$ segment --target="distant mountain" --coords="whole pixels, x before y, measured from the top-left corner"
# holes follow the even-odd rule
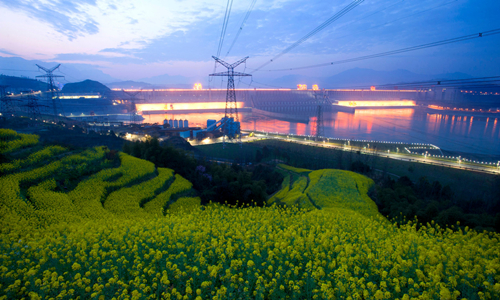
[[[307,84],[309,88],[314,84],[318,84],[319,88],[351,88],[375,86],[385,84],[393,84],[404,83],[445,79],[454,79],[473,78],[469,75],[464,73],[449,73],[433,75],[417,74],[407,70],[401,69],[390,71],[379,71],[370,69],[354,68],[329,77],[311,77],[299,75],[288,75],[270,81],[270,85],[278,87],[296,88],[297,84]]]
[[[11,76],[4,75],[0,75],[0,85],[5,85],[9,86],[5,89],[8,91],[17,93],[26,90],[40,91],[44,91],[48,90],[48,84],[37,80],[28,78]]]
[[[465,73],[457,72],[453,72],[455,73],[445,73],[443,74],[433,75],[432,80],[441,80],[446,79],[450,80],[463,79],[473,78],[474,77],[470,75]]]
[[[160,75],[147,78],[143,78],[138,81],[140,81],[148,83],[155,85],[159,85],[163,86],[168,85],[186,85],[190,86],[191,79],[187,77],[177,75],[173,76],[166,74],[162,74],[164,75]]]
[[[105,94],[111,91],[108,87],[104,85],[99,82],[91,80],[83,80],[85,81],[74,83],[69,83],[64,86],[62,90],[63,93],[98,93]]]
[[[62,63],[59,69],[53,72],[56,75],[66,76],[58,81],[62,84],[61,85],[67,82],[81,81],[88,78],[102,82],[115,82],[119,80],[101,71],[98,66],[88,64],[84,64]],[[47,68],[55,67],[60,63],[56,62],[46,62],[38,60],[28,60],[18,57],[0,57],[0,72],[5,75],[16,76],[24,76],[33,78],[37,75],[41,75],[45,73],[38,70],[37,64]]]
[[[153,85],[148,83],[142,82],[132,81],[128,80],[130,81],[124,81],[109,83],[106,84],[106,86],[112,89],[116,88],[121,89],[129,89],[133,88],[142,89],[142,88],[146,89],[153,88]]]

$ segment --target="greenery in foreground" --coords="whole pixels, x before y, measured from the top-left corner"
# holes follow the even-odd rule
[[[459,221],[462,227],[467,226],[481,231],[485,229],[500,232],[500,176],[496,175],[482,174],[466,171],[434,166],[399,161],[347,151],[343,151],[273,140],[262,140],[250,144],[262,146],[261,150],[256,150],[256,161],[276,160],[291,163],[297,167],[315,170],[319,169],[330,168],[350,170],[370,177],[375,180],[376,188],[369,194],[377,204],[381,213],[391,219],[395,218],[400,222],[417,218],[423,224],[434,220],[444,227],[454,225]],[[391,179],[390,171],[400,175],[397,180]]]
[[[202,205],[211,201],[234,205],[238,203],[241,205],[249,204],[262,206],[270,195],[280,188],[283,177],[280,173],[275,172],[273,167],[261,165],[244,168],[237,164],[222,164],[202,159],[196,159],[184,151],[168,146],[160,146],[159,141],[155,139],[151,139],[145,142],[140,142],[126,143],[123,148],[124,152],[136,157],[144,159],[152,162],[158,167],[171,168],[190,181],[202,200]]]
[[[171,169],[157,168],[149,162],[118,152],[114,158],[106,148],[94,148],[57,157],[43,166],[25,164],[0,178],[0,299],[260,299],[465,299],[498,299],[500,295],[500,250],[498,234],[462,229],[455,231],[434,224],[418,227],[411,222],[401,226],[395,226],[377,212],[377,208],[367,194],[373,181],[363,176],[346,171],[325,170],[303,173],[295,178],[306,177],[305,193],[319,207],[262,207],[232,208],[215,204],[200,206],[200,199],[182,193],[189,191],[190,185]],[[1,130],[2,153],[23,158],[22,153],[37,144],[31,137]],[[70,165],[83,174],[68,180],[68,190],[54,182],[53,175]],[[285,173],[294,169],[283,167]],[[324,191],[325,185],[333,189]],[[118,164],[110,165],[117,158]]]

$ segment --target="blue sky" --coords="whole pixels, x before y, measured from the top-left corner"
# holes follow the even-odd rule
[[[57,0],[0,0],[0,56],[69,64],[73,63],[94,65],[105,73],[122,80],[133,80],[165,74],[205,78],[215,68],[211,56],[216,54],[227,0],[205,1],[201,0],[135,1],[93,0],[79,1]],[[403,0],[377,1],[365,0],[350,12],[290,52],[267,66],[263,70],[305,66],[398,49],[499,28],[500,0]],[[234,0],[221,55],[231,62],[249,55],[246,72],[261,65],[348,5],[352,0],[338,1],[258,0],[229,56],[225,56],[239,28],[252,0]],[[330,76],[355,67],[383,70],[407,69],[415,73],[430,74],[461,72],[476,76],[489,76],[498,75],[500,64],[500,34],[489,37],[392,56],[320,68],[283,72],[254,72],[254,79],[260,81],[292,74],[315,76]]]

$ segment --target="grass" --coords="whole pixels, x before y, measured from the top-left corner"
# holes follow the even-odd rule
[[[360,161],[368,165],[373,169],[380,170],[376,173],[390,173],[400,176],[408,176],[411,180],[415,182],[421,177],[425,176],[431,182],[437,180],[444,186],[449,184],[452,189],[459,200],[464,199],[482,197],[488,197],[496,187],[499,175],[488,174],[451,168],[441,166],[396,160],[384,157],[363,154],[355,151],[344,151],[335,149],[311,146],[277,140],[262,140],[251,143],[262,147],[266,146],[270,148],[278,148],[282,151],[290,154],[290,163],[298,167],[303,167],[313,169],[318,169],[331,168],[349,170],[351,162]]]
[[[268,204],[276,203],[280,205],[293,206],[297,206],[304,209],[349,209],[370,217],[379,215],[377,205],[368,197],[368,192],[374,185],[374,181],[365,176],[353,172],[340,170],[326,169],[313,171],[305,169],[300,169],[285,165],[279,165],[280,168],[294,172],[287,176],[283,182],[282,189],[269,199]],[[290,180],[294,174],[296,175],[301,174],[297,180],[293,182],[290,189]]]

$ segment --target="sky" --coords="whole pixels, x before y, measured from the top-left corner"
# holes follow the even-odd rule
[[[264,81],[292,74],[326,77],[354,68],[366,68],[384,71],[404,69],[421,74],[436,74],[460,72],[476,76],[498,76],[500,64],[500,34],[468,41],[390,56],[324,67],[299,70],[277,71],[272,70],[313,65],[363,56],[429,43],[500,28],[500,1],[494,0],[366,0],[337,20],[290,51],[259,70],[254,71],[350,4],[353,0],[304,1],[292,0],[257,0],[246,22],[242,23],[254,0],[229,0],[233,1],[219,57],[231,63],[249,55],[247,62],[235,70],[252,74],[255,81]],[[214,71],[213,55],[217,55],[228,0],[145,0],[141,1],[121,0],[87,0],[79,1],[57,0],[0,0],[0,57],[15,57],[52,63],[90,65],[119,80],[137,80],[166,74],[176,76],[205,79]],[[225,71],[219,65],[215,71]],[[235,46],[227,53],[233,41]],[[239,38],[234,40],[239,30]]]

